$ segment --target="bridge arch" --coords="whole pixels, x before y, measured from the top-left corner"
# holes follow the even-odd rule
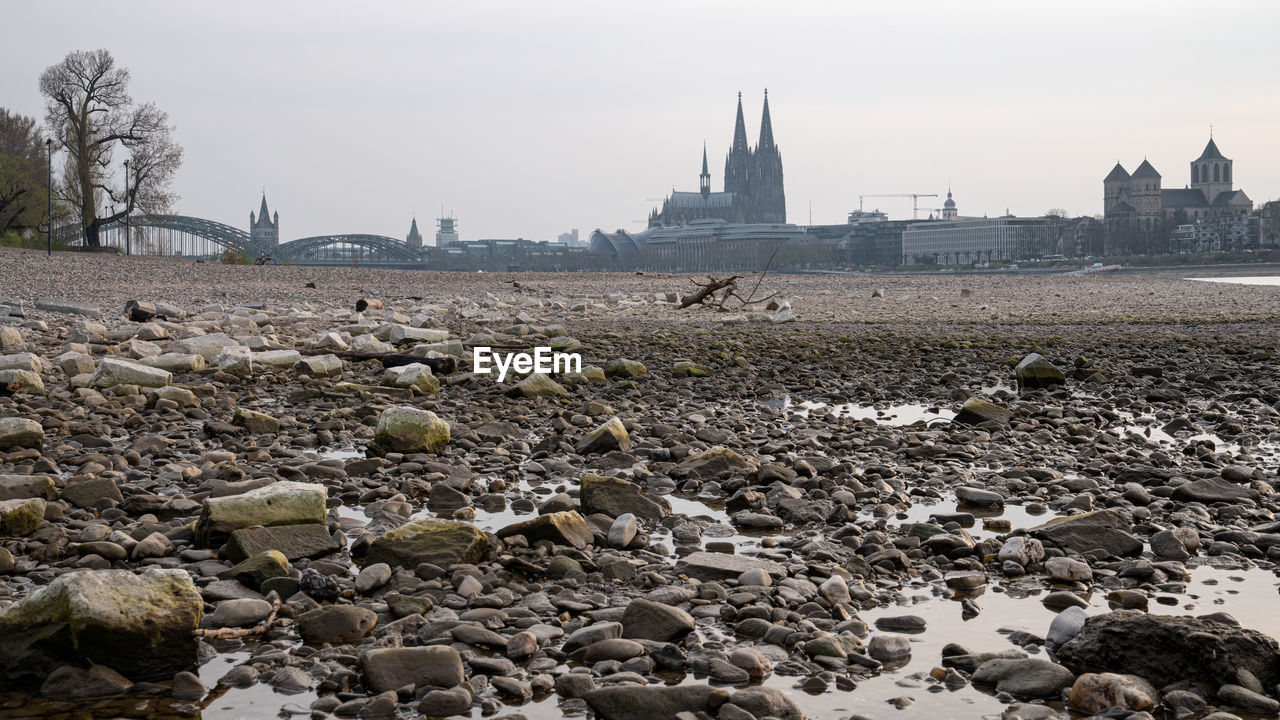
[[[272,250],[273,259],[290,261],[303,259],[307,256],[325,248],[344,245],[360,247],[382,255],[385,259],[407,262],[419,261],[423,259],[420,253],[399,240],[386,236],[367,234],[339,234],[302,238],[283,243]]]

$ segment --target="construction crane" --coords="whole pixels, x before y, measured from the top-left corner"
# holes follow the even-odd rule
[[[936,194],[898,193],[900,194],[871,194],[859,196],[859,212],[863,211],[863,198],[867,197],[878,198],[908,197],[912,198],[913,204],[913,219],[918,219],[918,198],[925,197],[940,197]]]

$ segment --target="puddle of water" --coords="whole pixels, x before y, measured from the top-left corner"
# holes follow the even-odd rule
[[[1233,284],[1252,285],[1275,286],[1280,285],[1280,276],[1244,276],[1240,277],[1197,278],[1183,278],[1194,281]]]
[[[337,459],[344,460],[349,460],[364,459],[365,455],[363,449],[349,448],[342,448],[338,449],[328,449],[320,451],[316,453],[321,460]]]
[[[884,406],[866,405],[853,403],[832,405],[825,403],[806,401],[794,402],[789,395],[759,402],[764,406],[796,414],[804,417],[822,413],[835,417],[857,420],[872,420],[882,425],[895,426],[906,426],[921,422],[928,424],[938,421],[950,421],[955,415],[954,411],[936,406],[914,403],[892,404]]]
[[[978,541],[1006,534],[1014,530],[1038,526],[1058,516],[1052,511],[1036,514],[1030,513],[1025,505],[1006,504],[1002,507],[980,507],[958,504],[953,496],[933,504],[917,503],[899,513],[885,517],[886,521],[901,525],[934,521],[932,516],[959,513],[968,513],[975,518],[974,526],[963,528]],[[984,518],[998,518],[1010,521],[1011,529],[995,531],[986,529],[983,524]],[[875,521],[880,517],[867,512],[859,513],[859,521]]]

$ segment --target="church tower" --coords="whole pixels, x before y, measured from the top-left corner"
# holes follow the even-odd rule
[[[254,213],[250,212],[250,239],[260,247],[267,248],[272,248],[279,245],[279,230],[278,211],[273,217],[269,216],[268,208],[264,191],[261,202],[260,210],[256,219]]]
[[[733,142],[729,153],[726,159],[725,169],[724,190],[727,192],[749,194],[750,184],[750,174],[751,152],[747,142],[741,92],[739,92]]]
[[[1129,203],[1136,209],[1139,221],[1145,230],[1153,230],[1157,228],[1163,216],[1161,185],[1162,177],[1145,158],[1131,176],[1129,186]]]
[[[1220,193],[1230,193],[1233,187],[1232,174],[1232,160],[1223,156],[1211,137],[1199,158],[1191,162],[1191,188],[1201,190],[1211,206]]]
[[[958,219],[958,213],[956,204],[952,196],[951,188],[949,187],[942,211],[941,216],[942,221]]]
[[[705,140],[704,143],[704,150],[702,162],[702,170],[700,176],[700,193],[704,199],[708,197],[710,193],[710,178]]]
[[[416,223],[416,215],[412,221],[410,230],[405,241],[407,247],[414,249],[421,249],[423,239]]]
[[[786,223],[786,218],[782,163],[779,148],[774,142],[768,98],[767,88],[764,93],[764,99],[760,130],[759,141],[752,155],[752,162],[750,176],[750,185],[755,217],[750,221],[766,223]]]

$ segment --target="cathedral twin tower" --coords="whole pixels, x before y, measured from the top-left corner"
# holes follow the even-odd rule
[[[683,225],[698,220],[718,219],[731,223],[785,223],[786,217],[782,162],[779,148],[774,141],[766,89],[758,143],[754,149],[748,146],[741,97],[739,93],[733,142],[725,162],[724,192],[712,192],[705,143],[699,192],[673,192],[664,202],[661,212],[655,209],[650,215],[649,227]]]

